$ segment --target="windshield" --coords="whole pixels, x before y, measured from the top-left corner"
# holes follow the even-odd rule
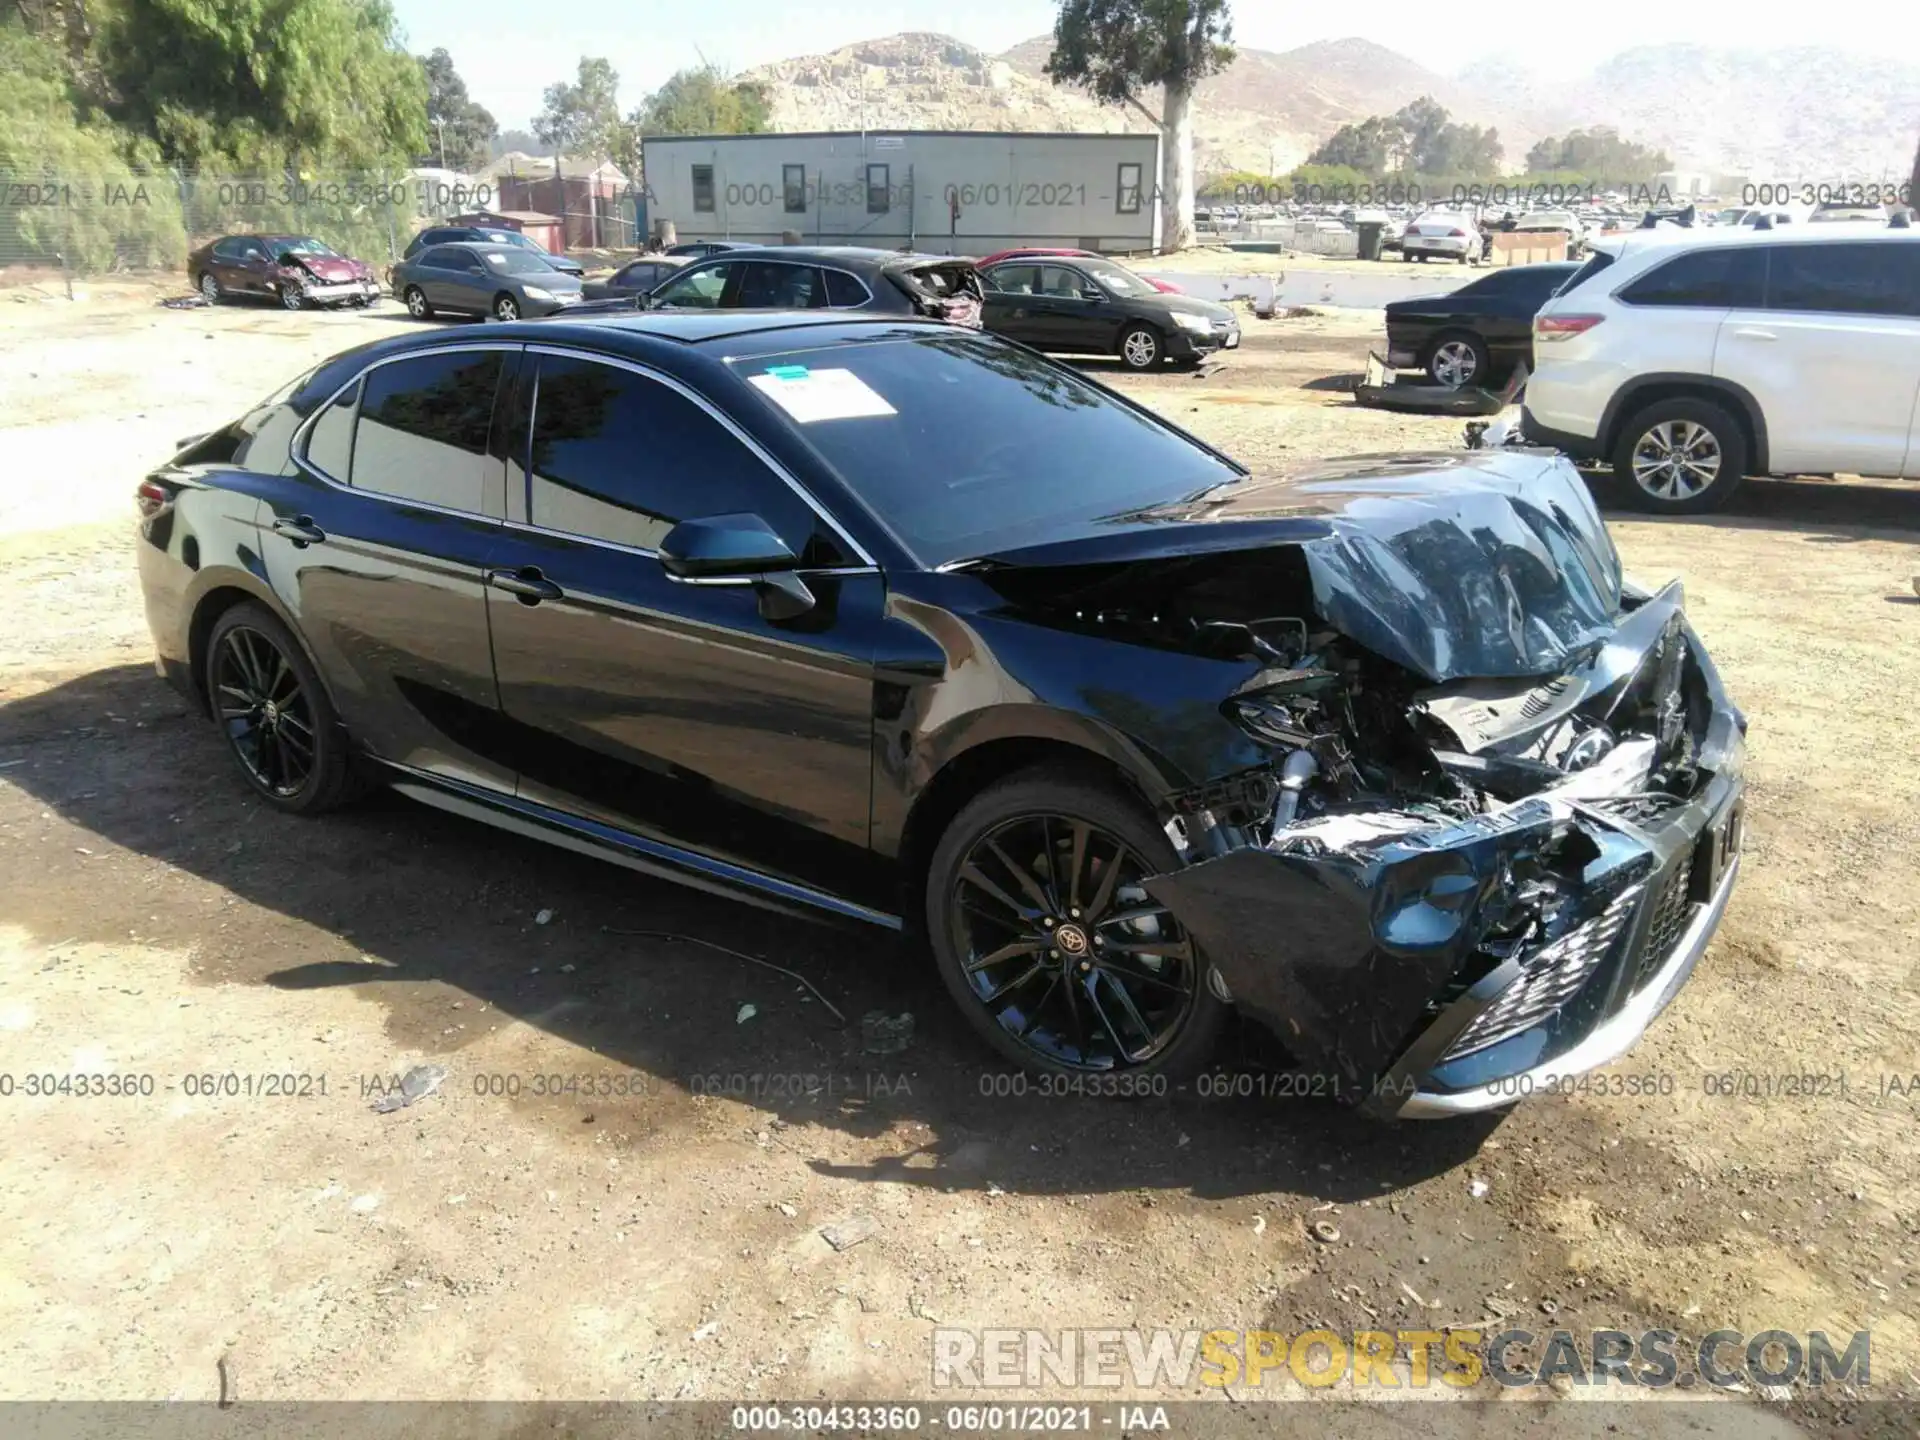
[[[276,241],[277,253],[291,252],[297,255],[305,255],[325,257],[337,257],[338,253],[326,244],[311,237],[282,237]]]
[[[539,255],[530,251],[481,251],[483,260],[489,268],[502,273],[514,274],[555,273],[553,268]]]
[[[1185,499],[1241,478],[1240,469],[1059,365],[986,336],[889,332],[868,340],[731,361],[730,366],[768,399],[883,524],[928,568],[1042,540],[1067,525]]]
[[[1113,262],[1099,259],[1081,259],[1076,262],[1082,270],[1104,288],[1112,293],[1124,296],[1137,296],[1157,293],[1149,283]]]
[[[509,231],[485,231],[485,238],[492,242],[510,244],[531,251],[542,252],[543,248],[521,232]]]

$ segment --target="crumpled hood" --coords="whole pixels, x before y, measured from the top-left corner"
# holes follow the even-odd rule
[[[371,272],[363,262],[346,258],[306,255],[297,257],[300,266],[321,281],[334,283],[366,278]]]
[[[1561,457],[1525,452],[1459,452],[1356,458],[1285,475],[1257,475],[1193,501],[1063,524],[1047,542],[978,558],[971,566],[1073,566],[1286,546],[1298,547],[1307,561],[1319,618],[1376,654],[1433,681],[1552,675],[1566,670],[1613,632],[1621,606],[1621,576],[1618,555],[1578,472]]]

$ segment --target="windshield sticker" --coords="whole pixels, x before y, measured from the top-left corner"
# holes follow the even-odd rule
[[[892,416],[898,411],[854,373],[845,369],[811,370],[804,366],[789,365],[770,368],[766,373],[749,378],[751,383],[774,401],[794,420],[803,424],[839,419]]]
[[[497,254],[489,254],[485,257],[490,264],[497,268],[504,267],[507,257]]]

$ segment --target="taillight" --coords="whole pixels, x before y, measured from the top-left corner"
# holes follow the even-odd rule
[[[1536,341],[1558,341],[1585,333],[1603,321],[1603,316],[1586,314],[1582,315],[1536,315],[1534,322],[1534,337]]]
[[[1457,228],[1448,229],[1447,235],[1451,238],[1466,238],[1467,231]]]
[[[151,480],[141,482],[136,491],[136,504],[142,518],[150,518],[171,501],[171,494],[163,485]]]

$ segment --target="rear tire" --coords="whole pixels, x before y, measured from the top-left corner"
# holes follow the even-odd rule
[[[197,279],[196,288],[210,306],[221,303],[224,298],[224,293],[216,277],[210,273],[204,273]]]
[[[1176,868],[1180,863],[1167,836],[1140,802],[1111,785],[1034,768],[984,790],[959,812],[940,839],[930,864],[924,898],[927,933],[943,981],[975,1031],[1006,1060],[1040,1074],[1177,1079],[1197,1073],[1211,1059],[1230,1009],[1208,979],[1212,967],[1177,923],[1135,883],[1140,877]]]
[[[402,298],[410,315],[415,319],[424,320],[433,318],[434,312],[423,291],[417,286],[407,286]]]
[[[242,602],[221,614],[207,638],[205,657],[205,689],[211,713],[250,788],[266,803],[287,814],[316,815],[335,808],[364,793],[370,785],[355,765],[348,739],[323,684],[297,640],[275,615],[256,602]]]
[[[1731,413],[1716,403],[1691,397],[1678,397],[1646,405],[1621,427],[1614,449],[1613,472],[1626,501],[1636,508],[1656,514],[1694,514],[1717,510],[1729,501],[1744,478],[1749,457],[1745,434]]]
[[[1470,331],[1445,331],[1435,341],[1427,356],[1424,367],[1433,384],[1456,388],[1487,384],[1490,378],[1491,360],[1484,342]]]

